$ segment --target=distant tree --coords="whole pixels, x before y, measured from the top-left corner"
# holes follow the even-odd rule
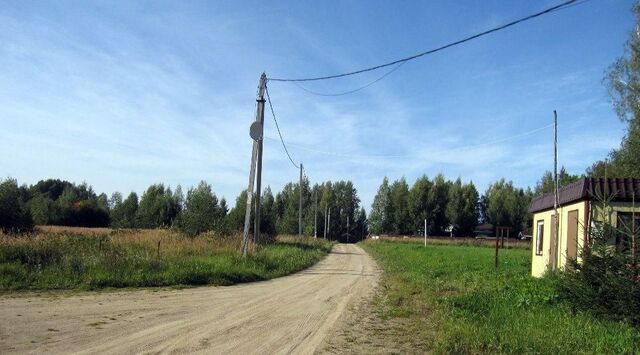
[[[246,190],[243,190],[236,198],[235,206],[230,210],[226,218],[227,220],[227,225],[230,230],[237,232],[243,230],[244,226],[244,222],[246,210],[247,196]],[[253,223],[253,210],[251,216],[251,220]]]
[[[222,218],[219,208],[217,198],[213,192],[210,185],[203,181],[196,187],[188,190],[186,198],[184,210],[177,222],[178,228],[189,236],[194,236],[207,231],[216,230],[220,225]]]
[[[477,206],[478,202],[478,193],[473,183],[463,185],[459,177],[454,183],[450,185],[449,192],[449,196],[447,208],[447,217],[450,222],[455,228],[455,234],[462,236],[470,236],[478,222]]]
[[[517,235],[521,231],[529,227],[530,221],[528,210],[532,195],[530,190],[526,191],[522,189],[514,188],[512,181],[506,182],[503,178],[490,186],[485,194],[487,198],[487,217],[489,222],[496,226],[508,226],[513,228],[513,235]]]
[[[442,174],[438,174],[433,180],[432,193],[429,194],[429,200],[428,205],[431,207],[434,231],[436,233],[443,233],[444,230],[449,224],[446,214],[446,210],[448,203],[448,192],[450,183],[446,181]]]
[[[361,240],[365,238],[368,234],[367,221],[367,215],[365,210],[364,207],[361,207],[356,218],[355,228],[354,229],[353,234]]]
[[[260,228],[261,234],[265,234],[270,236],[274,236],[277,234],[276,225],[276,219],[277,219],[275,207],[275,199],[272,192],[270,187],[268,186],[262,195],[261,204],[261,209]]]
[[[409,204],[410,216],[412,223],[412,230],[416,231],[424,229],[424,221],[426,218],[428,225],[428,231],[433,231],[435,228],[435,223],[433,213],[433,209],[429,202],[433,201],[429,197],[430,193],[432,193],[432,183],[425,174],[416,180],[409,192]]]
[[[553,192],[555,187],[554,179],[552,171],[546,171],[543,176],[536,185],[535,190],[536,195]],[[559,187],[565,186],[577,181],[583,177],[579,175],[574,175],[567,173],[566,168],[562,166],[558,174],[558,179]]]
[[[33,221],[30,213],[26,206],[21,190],[18,185],[16,180],[9,178],[0,182],[0,229],[6,233],[23,232],[30,231],[33,227]]]
[[[153,184],[144,192],[140,200],[137,215],[137,219],[141,228],[150,228],[167,227],[171,226],[179,211],[179,207],[169,187],[165,188],[163,184]]]
[[[375,234],[387,233],[391,232],[393,218],[391,208],[391,191],[387,177],[384,177],[383,181],[373,201],[371,214],[369,218],[369,227],[371,232]]]
[[[121,193],[114,193],[111,198],[110,203],[112,207],[111,210],[111,215],[112,227],[117,228],[137,228],[139,225],[137,219],[138,201],[138,197],[135,192],[131,192],[127,198],[123,202]]]
[[[48,197],[44,194],[36,192],[30,200],[26,204],[35,224],[41,225],[45,225],[49,224],[51,220],[56,218],[56,214],[54,206],[54,201]]]
[[[393,220],[392,225],[393,232],[397,234],[408,234],[412,233],[411,223],[409,211],[409,189],[404,176],[402,178],[394,182],[391,186],[391,208],[393,212],[392,215]]]

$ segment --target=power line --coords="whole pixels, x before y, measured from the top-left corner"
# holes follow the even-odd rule
[[[327,151],[311,148],[301,145],[293,144],[289,143],[289,145],[300,149],[319,154],[345,158],[360,159],[365,159],[369,158],[378,159],[399,159],[403,158],[408,159],[418,159],[423,158],[423,156],[414,154],[402,155],[361,155]],[[439,155],[464,150],[485,146],[489,146],[527,136],[549,128],[553,126],[553,124],[544,126],[525,132],[489,142],[455,148],[446,150],[442,150],[431,153],[433,155]],[[275,139],[267,137],[265,138],[275,140]]]
[[[374,80],[366,84],[355,89],[337,93],[322,93],[310,90],[302,86],[298,82],[294,81],[292,83],[302,90],[314,95],[321,96],[332,96],[332,97],[345,95],[354,93],[369,87],[382,80],[397,70],[407,62],[400,63],[389,71],[385,73],[381,76]]]
[[[282,136],[278,123],[269,94],[268,86],[265,86],[265,89],[271,113],[275,123],[277,130],[279,136],[285,151],[290,161],[296,169],[300,168],[293,160],[290,154],[289,153],[285,143]]]
[[[549,13],[586,2],[584,1],[578,3],[578,0],[569,0],[533,14],[508,23],[479,33],[462,39],[442,46],[434,49],[429,50],[401,59],[367,68],[340,74],[326,76],[305,78],[268,78],[272,81],[291,82],[302,82],[324,80],[332,79],[349,76],[371,71],[416,59],[420,57],[438,52],[443,50],[472,40],[507,28]]]

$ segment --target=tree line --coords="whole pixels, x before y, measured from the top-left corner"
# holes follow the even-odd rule
[[[473,182],[465,183],[459,178],[454,181],[447,180],[440,173],[431,180],[425,175],[418,178],[410,188],[404,177],[389,184],[388,178],[384,178],[373,201],[369,224],[372,233],[419,234],[424,231],[424,221],[427,221],[427,232],[432,235],[441,235],[448,231],[459,236],[471,236],[478,223],[490,223],[496,226],[511,226],[515,235],[530,226],[530,217],[528,209],[533,193],[531,189],[516,188],[511,181],[507,182],[503,179],[490,185],[484,194],[480,196]]]
[[[8,178],[0,182],[0,228],[6,232],[30,231],[34,225],[58,225],[92,227],[133,228],[174,228],[192,236],[211,231],[224,235],[240,232],[244,226],[247,193],[243,190],[236,199],[236,206],[230,209],[225,198],[218,198],[210,185],[203,181],[183,194],[180,184],[174,189],[163,184],[151,184],[139,198],[136,192],[129,193],[126,198],[119,192],[114,192],[109,198],[105,193],[98,194],[86,183],[77,184],[59,179],[42,180],[30,186],[20,184],[14,179]],[[364,208],[360,207],[360,200],[351,181],[326,182],[312,185],[304,178],[302,184],[302,218],[304,235],[313,235],[315,226],[318,236],[323,237],[327,218],[327,237],[339,240],[347,234],[360,238],[367,233],[365,222],[367,218]],[[300,197],[300,183],[289,183],[275,196],[269,186],[263,191],[261,202],[261,233],[271,236],[278,234],[297,234]],[[253,210],[250,217],[253,228],[254,215]]]

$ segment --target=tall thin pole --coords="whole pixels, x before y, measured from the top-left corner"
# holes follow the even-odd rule
[[[328,209],[327,224],[327,238],[331,237],[330,236],[330,222],[331,212],[331,208]]]
[[[257,245],[260,236],[261,222],[261,185],[262,167],[263,145],[262,135],[257,142],[257,165],[256,188],[254,227],[254,244]],[[265,103],[264,94],[257,99],[260,111],[260,121],[261,131],[264,131],[264,115]],[[261,79],[262,91],[264,91],[264,87],[266,87],[266,76],[263,72]]]
[[[554,109],[554,197],[555,235],[550,236],[555,239],[556,250],[552,251],[554,255],[551,257],[553,258],[552,269],[556,269],[557,259],[557,253],[559,229],[558,207],[559,203],[559,194],[558,174],[557,169],[558,153],[557,144],[558,146],[557,123],[557,113]]]
[[[317,191],[315,191],[314,194],[314,239],[317,239]]]
[[[426,249],[427,241],[427,219],[424,219],[424,246]]]
[[[349,243],[350,231],[349,225],[350,219],[348,213],[347,216],[347,243]]]
[[[304,164],[300,163],[300,168],[299,189],[299,238],[302,238],[302,206],[303,196],[302,192],[303,174],[303,165]]]
[[[261,134],[260,137],[254,137],[249,177],[249,181],[247,191],[247,198],[245,216],[243,235],[241,249],[243,256],[247,256],[250,224],[251,209],[252,205],[253,190],[256,171],[256,160],[258,159],[259,141],[261,141]],[[264,94],[267,80],[265,72],[260,76],[260,79],[257,96],[256,120],[254,120],[262,125],[264,121]]]
[[[323,228],[324,239],[327,239],[327,228],[328,222],[327,224],[328,212],[328,206],[325,206],[324,223],[324,230]]]

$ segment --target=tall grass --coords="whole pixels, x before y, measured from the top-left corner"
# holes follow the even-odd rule
[[[108,287],[138,287],[188,285],[227,285],[243,282],[264,280],[301,270],[315,263],[328,253],[331,247],[329,242],[307,240],[302,243],[282,241],[260,247],[244,259],[238,252],[240,242],[238,237],[223,238],[206,234],[192,239],[168,230],[144,230],[140,231],[112,231],[100,234],[75,234],[67,232],[53,233],[40,233],[19,237],[0,235],[0,290],[30,289],[96,289]]]
[[[417,243],[365,242],[365,247],[378,261],[386,272],[382,282],[383,300],[378,303],[379,312],[388,323],[398,325],[395,334],[411,334],[399,340],[412,344],[409,348],[416,352],[431,351],[438,353],[504,353],[509,354],[526,353],[549,354],[599,353],[633,354],[640,349],[640,331],[629,325],[596,318],[588,313],[573,312],[569,305],[560,300],[550,279],[537,279],[530,277],[530,251],[514,249],[501,251],[500,266],[496,271],[493,264],[493,249],[480,247],[432,245],[425,248]]]

